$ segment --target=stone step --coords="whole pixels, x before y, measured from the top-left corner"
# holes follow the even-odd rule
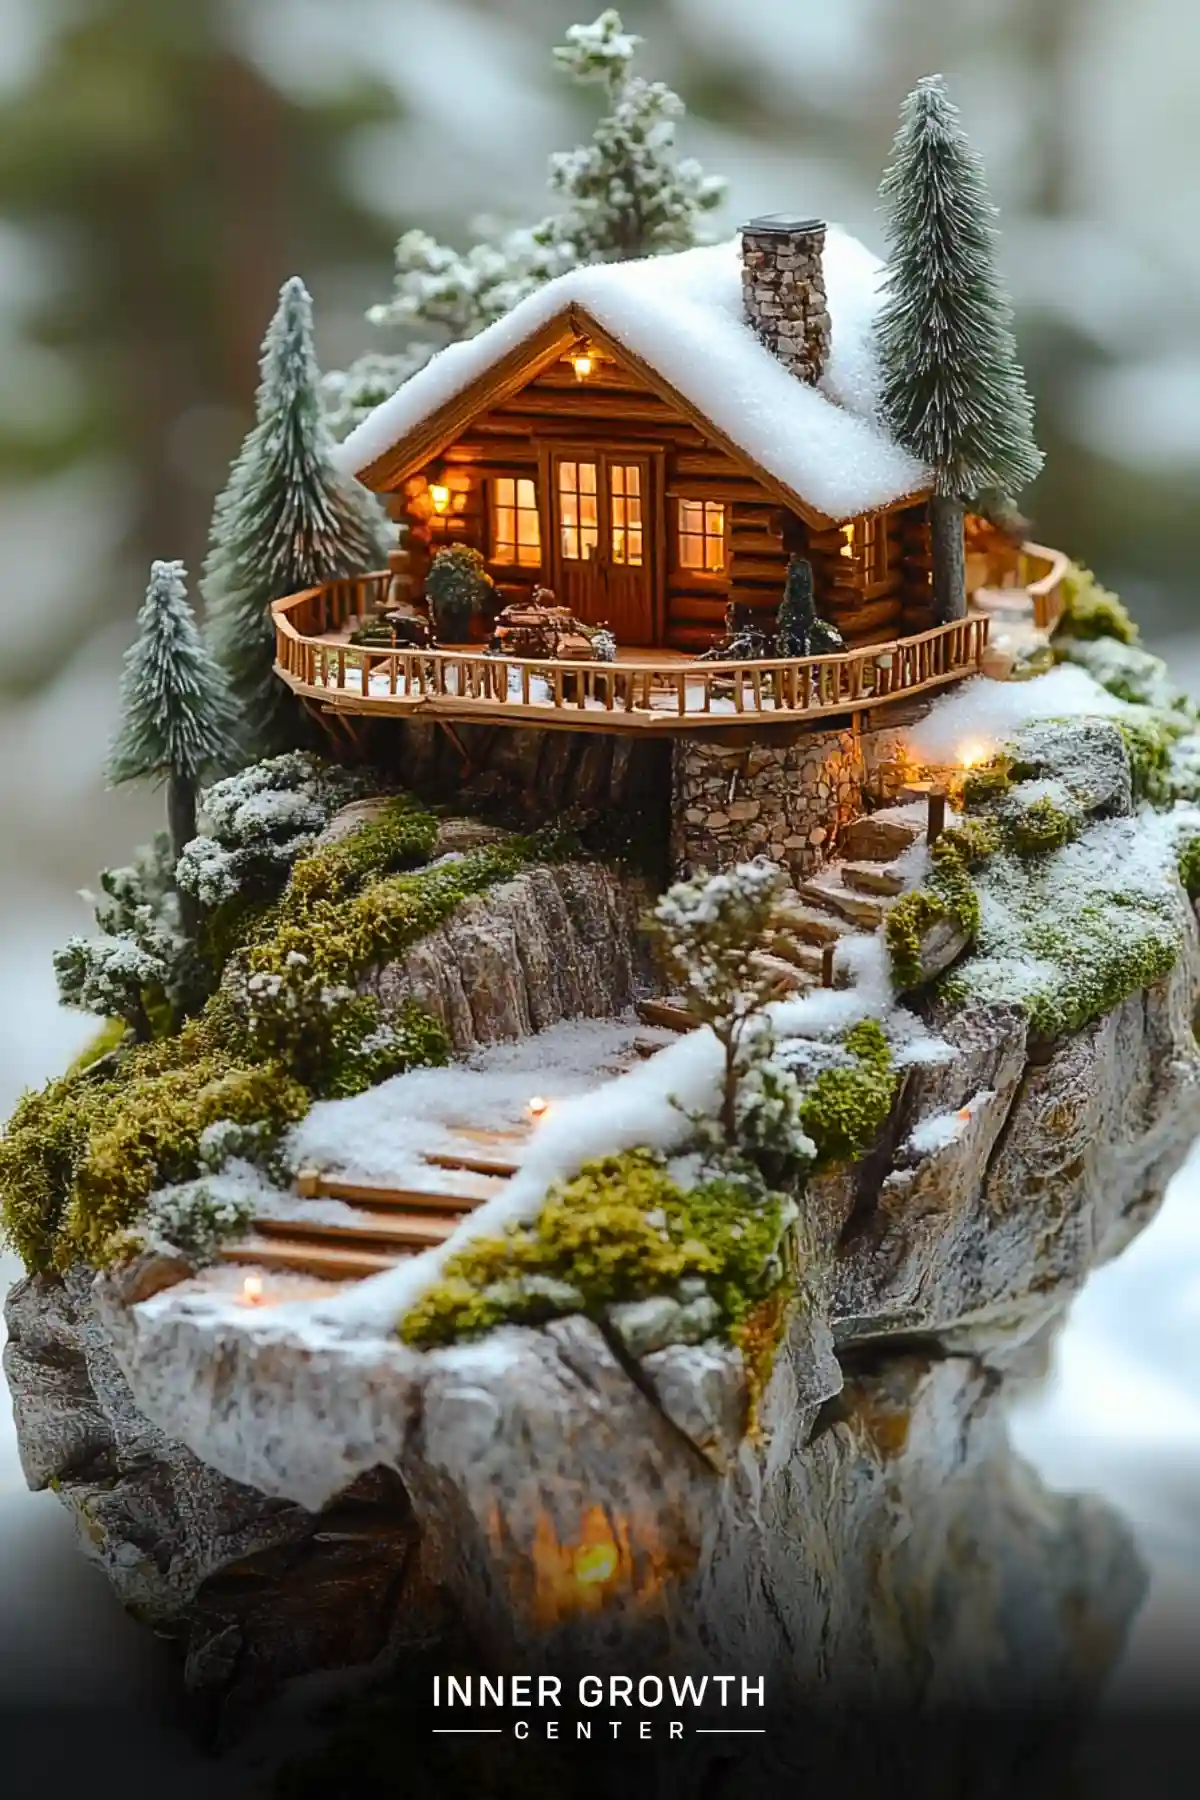
[[[233,1244],[220,1246],[217,1253],[219,1261],[237,1264],[248,1264],[268,1270],[279,1270],[331,1280],[357,1280],[386,1271],[415,1251],[399,1247],[394,1251],[339,1247],[303,1240],[271,1240],[261,1236],[250,1236]]]
[[[831,908],[852,924],[864,929],[874,929],[882,923],[889,904],[883,897],[869,895],[842,886],[831,871],[829,877],[823,879],[819,877],[799,884],[797,891],[802,900],[815,908]]]
[[[888,896],[899,896],[911,884],[902,874],[885,864],[867,861],[851,862],[840,862],[836,865],[844,886],[864,893]]]
[[[801,941],[818,946],[834,942],[851,933],[853,928],[845,918],[798,902],[788,902],[777,908],[774,918],[777,928],[785,930]]]
[[[915,809],[888,808],[860,817],[844,827],[840,835],[839,848],[850,861],[890,862],[924,834],[924,822]]]
[[[822,951],[817,945],[799,940],[785,930],[771,930],[764,936],[765,947],[769,952],[794,964],[798,968],[819,978],[822,966]]]

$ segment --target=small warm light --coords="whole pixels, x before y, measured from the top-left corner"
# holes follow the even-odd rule
[[[965,1123],[970,1121],[972,1116],[971,1110],[969,1106],[965,1106],[958,1109],[957,1116],[959,1120]]]
[[[440,515],[445,513],[449,507],[451,495],[448,486],[438,483],[432,483],[429,487],[429,492],[431,503],[435,512]]]
[[[610,1541],[583,1545],[577,1548],[573,1557],[573,1571],[576,1581],[583,1585],[599,1584],[609,1580],[617,1569],[619,1558],[617,1546]]]
[[[527,1110],[531,1118],[538,1119],[544,1116],[548,1112],[549,1102],[545,1098],[539,1095],[535,1095],[527,1102]]]
[[[987,760],[988,753],[985,748],[977,744],[970,744],[961,751],[959,759],[961,766],[968,770],[977,766]]]
[[[577,353],[571,359],[573,369],[577,380],[583,381],[591,374],[594,364],[592,354],[585,350]]]
[[[253,1272],[246,1275],[243,1281],[241,1297],[244,1304],[252,1306],[262,1303],[264,1291],[262,1276]]]

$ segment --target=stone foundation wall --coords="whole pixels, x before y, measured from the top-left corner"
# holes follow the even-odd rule
[[[673,747],[671,866],[675,877],[722,869],[757,856],[767,856],[797,877],[807,876],[834,853],[841,830],[866,809],[892,800],[907,777],[903,721],[890,721],[886,727],[808,732],[788,743],[766,739],[748,748],[718,743],[700,735],[676,740]]]

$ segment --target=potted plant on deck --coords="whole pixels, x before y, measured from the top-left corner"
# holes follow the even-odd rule
[[[437,550],[425,581],[425,595],[436,640],[439,644],[464,645],[471,642],[473,622],[490,607],[495,586],[486,569],[483,556],[478,550],[464,545],[454,545]]]

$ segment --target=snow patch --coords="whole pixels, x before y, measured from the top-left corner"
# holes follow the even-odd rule
[[[1128,711],[1126,703],[1113,696],[1081,668],[1066,663],[1028,681],[1004,682],[978,676],[956,686],[954,692],[935,702],[927,716],[910,729],[909,746],[913,755],[926,766],[942,766],[959,763],[969,753],[974,761],[984,761],[1026,725],[1036,720],[1097,716],[1121,716]]]

